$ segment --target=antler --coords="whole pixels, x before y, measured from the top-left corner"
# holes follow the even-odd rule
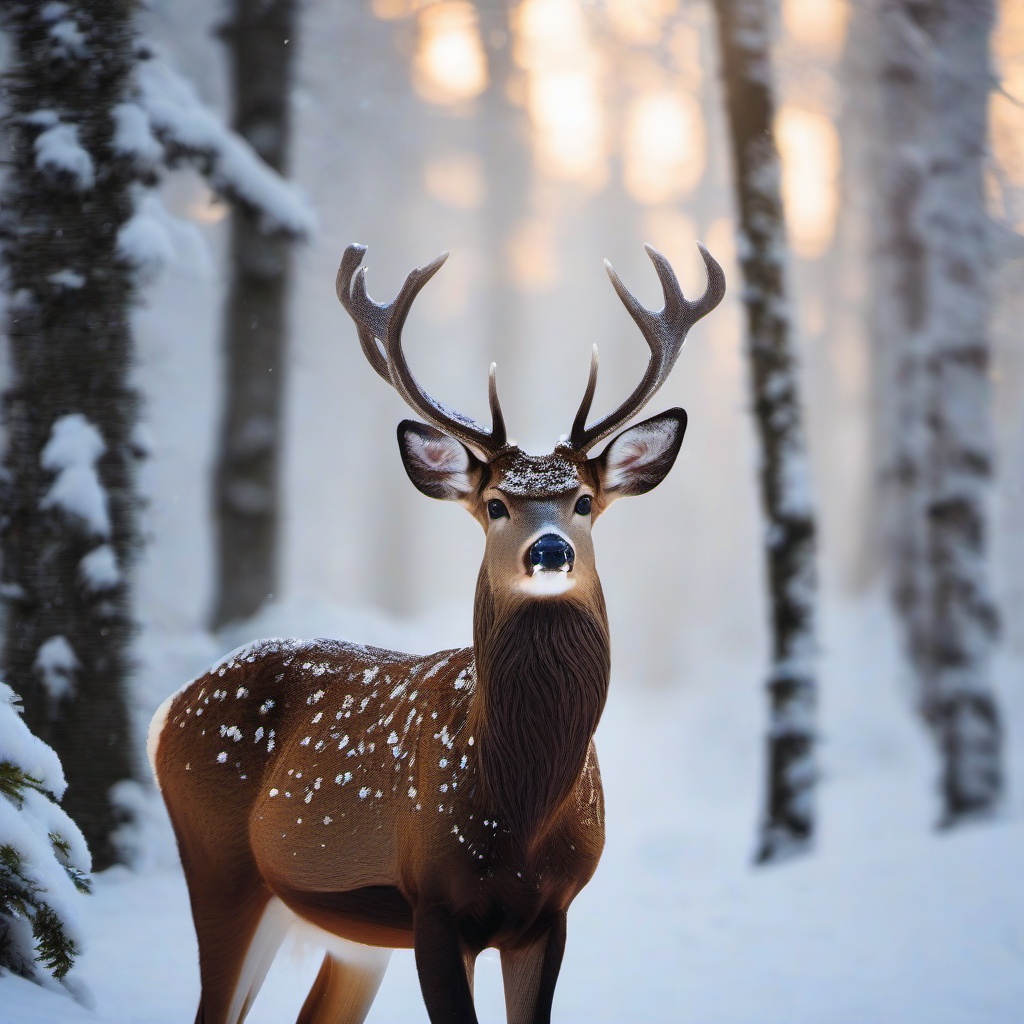
[[[628,398],[612,413],[588,428],[586,423],[596,387],[598,366],[597,349],[594,345],[588,384],[569,436],[569,444],[580,451],[587,451],[637,414],[663,384],[673,367],[690,328],[720,303],[725,291],[725,277],[720,266],[700,242],[698,244],[707,272],[708,284],[701,298],[692,302],[685,299],[675,274],[666,258],[650,245],[645,245],[645,250],[653,263],[663,289],[665,307],[657,312],[646,309],[624,286],[609,262],[605,261],[607,272],[618,295],[641,331],[651,350],[651,357],[643,378]]]
[[[366,269],[361,265],[366,246],[351,243],[345,250],[336,279],[338,299],[356,324],[361,347],[374,370],[397,390],[409,405],[435,427],[465,443],[486,457],[492,456],[507,444],[506,429],[497,394],[494,363],[490,367],[488,392],[492,426],[489,432],[471,418],[445,406],[424,392],[410,372],[402,348],[401,333],[413,302],[420,291],[447,259],[448,253],[443,254],[430,263],[411,271],[394,301],[387,304],[379,304],[367,295],[365,284]]]

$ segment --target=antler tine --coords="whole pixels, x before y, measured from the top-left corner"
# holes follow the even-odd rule
[[[492,365],[489,386],[489,402],[492,418],[492,429],[488,432],[472,419],[443,405],[423,391],[411,373],[402,350],[401,333],[415,298],[448,258],[447,251],[428,264],[411,271],[395,299],[387,304],[378,303],[367,294],[365,282],[366,269],[360,265],[365,251],[364,246],[354,244],[347,247],[338,272],[337,291],[339,299],[356,324],[361,346],[373,368],[392,385],[412,408],[438,429],[462,441],[486,457],[494,454],[506,445],[506,430],[498,398]]]
[[[354,243],[346,247],[336,278],[336,292],[339,300],[356,324],[360,345],[371,366],[386,382],[391,383],[386,357],[377,342],[374,325],[384,328],[377,313],[381,309],[366,296],[364,287],[362,291],[363,300],[369,305],[356,305],[353,301],[353,285],[355,276],[363,277],[366,269],[359,266],[366,251],[366,246]]]
[[[598,346],[594,344],[592,348],[591,362],[587,386],[584,395],[573,423],[570,435],[570,443],[575,443],[572,439],[583,436],[585,432],[586,420],[589,415],[597,383],[599,364]]]
[[[584,398],[573,424],[570,440],[572,446],[582,451],[588,450],[638,413],[663,384],[674,365],[690,328],[719,304],[725,292],[725,279],[721,268],[704,246],[698,243],[706,268],[708,284],[700,299],[691,302],[684,297],[675,274],[667,259],[651,245],[645,245],[645,250],[653,263],[663,290],[664,307],[656,312],[645,308],[623,284],[609,262],[605,261],[606,269],[617,294],[643,335],[651,350],[650,361],[641,381],[627,399],[612,413],[587,429],[585,424],[596,384],[596,358],[592,363],[591,375]]]

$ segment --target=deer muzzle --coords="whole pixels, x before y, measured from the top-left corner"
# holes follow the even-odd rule
[[[529,570],[531,574],[541,571],[548,572],[556,571],[567,572],[572,571],[575,555],[573,548],[565,538],[553,533],[543,535],[534,542],[529,549],[527,555]]]

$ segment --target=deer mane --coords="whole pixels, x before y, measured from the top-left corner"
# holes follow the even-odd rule
[[[527,846],[542,837],[547,825],[570,794],[583,769],[589,746],[607,698],[610,669],[610,648],[607,620],[603,613],[573,601],[527,603],[499,617],[485,616],[491,624],[477,642],[478,689],[482,719],[477,724],[481,793],[505,828]]]

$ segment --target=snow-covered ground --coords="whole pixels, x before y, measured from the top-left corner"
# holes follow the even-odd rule
[[[640,693],[620,669],[598,738],[608,801],[608,846],[598,874],[573,907],[567,953],[557,993],[555,1017],[560,1022],[688,1024],[1018,1024],[1024,1014],[1024,820],[1019,801],[1020,757],[1014,758],[1015,791],[1002,820],[946,834],[933,831],[932,756],[887,665],[893,664],[883,617],[874,608],[846,608],[826,619],[822,729],[821,839],[813,856],[764,870],[749,863],[759,794],[761,707],[757,665],[748,656],[707,665],[675,691]],[[8,977],[0,983],[0,1019],[11,1024],[178,1024],[193,1017],[198,990],[195,948],[184,885],[165,826],[157,816],[143,831],[143,850],[138,871],[117,870],[100,877],[82,921],[91,943],[73,977],[90,991],[95,1009],[87,1010],[66,997]],[[254,1024],[294,1020],[319,962],[315,950],[284,949],[249,1019]],[[384,1024],[426,1021],[410,953],[396,952],[368,1021]],[[215,642],[197,636],[164,638],[147,673],[154,690],[181,678],[215,653]],[[366,617],[340,616],[365,639],[410,646],[457,641],[460,624],[447,617],[413,630]],[[481,1021],[503,1021],[498,957],[487,952],[478,966],[477,999]],[[257,628],[270,633],[300,617],[327,632],[331,611],[291,608],[269,613]],[[1007,695],[1009,720],[1020,722],[1021,703]],[[1019,676],[1019,665],[1003,664],[1004,680]]]

